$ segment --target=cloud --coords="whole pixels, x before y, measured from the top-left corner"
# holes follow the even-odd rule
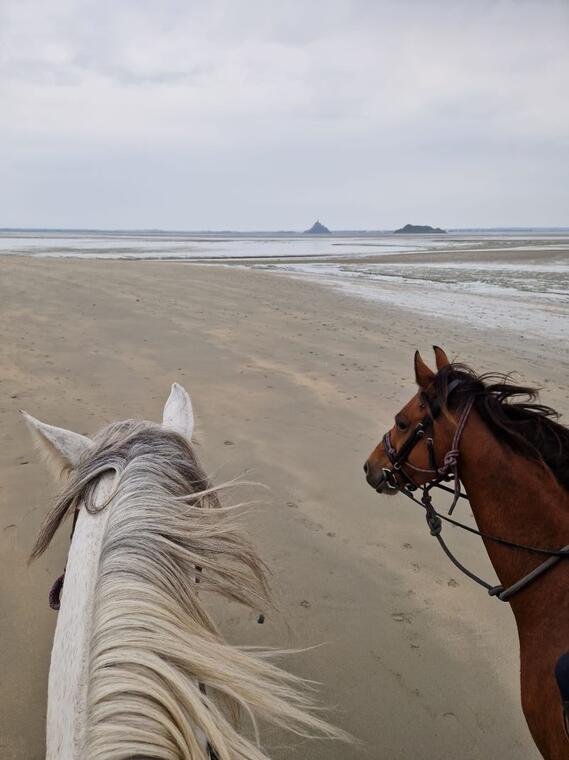
[[[564,224],[569,192],[559,167],[569,155],[569,49],[569,6],[564,2],[515,2],[319,0],[182,2],[175,0],[125,0],[121,2],[74,0],[4,0],[0,12],[0,158],[6,170],[0,193],[1,225],[145,226],[265,228],[302,227],[318,214],[334,227],[389,227],[413,217],[447,225]]]

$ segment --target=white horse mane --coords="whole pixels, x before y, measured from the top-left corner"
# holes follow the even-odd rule
[[[43,553],[63,518],[78,507],[91,512],[109,509],[99,562],[88,658],[89,677],[84,754],[90,760],[124,760],[128,758],[159,758],[163,760],[205,760],[204,735],[220,760],[268,760],[258,740],[257,717],[304,736],[346,737],[314,714],[314,701],[307,683],[271,664],[268,652],[246,650],[226,643],[206,610],[200,594],[208,590],[258,610],[268,605],[266,568],[236,521],[238,507],[220,507],[217,488],[212,487],[197,461],[191,443],[180,434],[151,423],[128,421],[106,427],[94,440],[71,473],[59,499],[44,524],[32,556]],[[99,477],[112,471],[116,474],[111,497],[102,504],[96,504]],[[254,741],[241,734],[238,715],[244,713],[252,720]]]

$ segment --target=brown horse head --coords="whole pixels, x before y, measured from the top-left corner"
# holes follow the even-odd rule
[[[393,426],[373,450],[364,465],[364,470],[368,484],[380,493],[395,494],[400,488],[423,485],[437,476],[437,463],[442,463],[451,446],[456,422],[446,403],[448,388],[441,394],[436,382],[437,374],[431,370],[416,350],[414,361],[415,379],[419,390],[395,416]],[[439,346],[434,346],[437,373],[451,366],[446,353]],[[394,457],[402,451],[406,461],[394,464]]]

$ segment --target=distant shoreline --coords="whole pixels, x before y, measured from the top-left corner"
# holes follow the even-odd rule
[[[204,235],[211,236],[215,235],[224,236],[306,236],[305,232],[298,230],[190,230],[177,229],[98,228],[20,227],[1,227],[0,234],[19,233],[29,234],[40,233],[90,234],[101,235],[107,234],[116,235],[130,235],[134,234],[151,235]],[[476,233],[480,234],[509,233],[532,234],[549,233],[569,233],[569,226],[553,226],[551,227],[487,227],[447,228],[447,234]],[[378,230],[368,229],[353,230],[344,229],[330,231],[330,236],[361,236],[390,235],[394,234],[395,229],[384,229]]]

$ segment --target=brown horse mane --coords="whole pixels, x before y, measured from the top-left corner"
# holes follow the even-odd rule
[[[453,411],[459,410],[474,396],[474,407],[497,439],[519,454],[531,460],[545,463],[565,489],[569,490],[569,429],[558,422],[559,413],[550,407],[537,402],[539,390],[530,386],[515,385],[508,375],[489,373],[479,375],[466,365],[453,363],[442,368],[437,374],[434,381],[436,396],[442,405]],[[449,399],[447,389],[452,380],[459,380],[460,384],[452,391]]]

